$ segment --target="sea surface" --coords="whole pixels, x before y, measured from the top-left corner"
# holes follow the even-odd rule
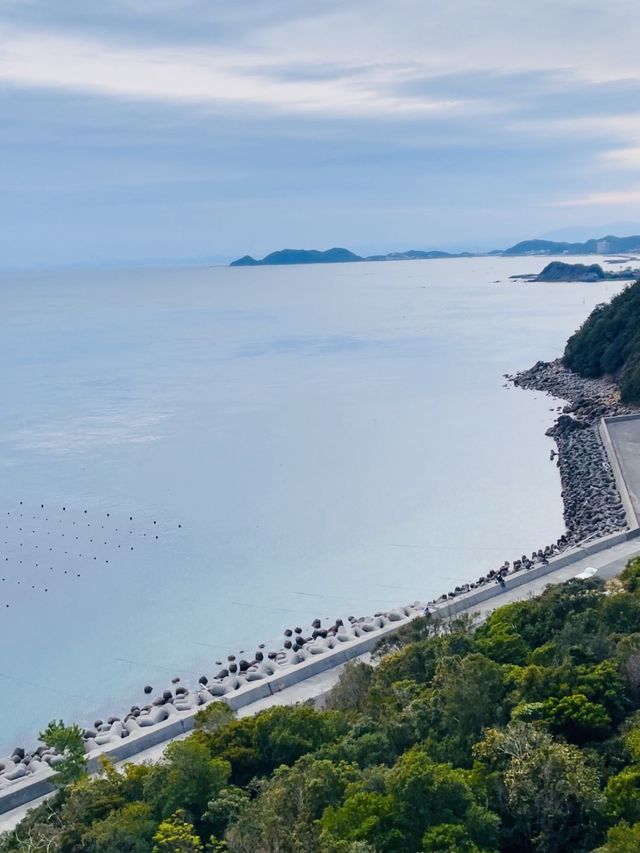
[[[217,669],[213,661],[270,639],[317,616],[361,615],[419,599],[426,600],[557,538],[563,530],[559,477],[544,430],[552,423],[555,400],[507,386],[502,375],[560,355],[566,339],[595,306],[621,289],[617,284],[524,284],[507,280],[514,273],[539,271],[549,258],[486,258],[295,267],[66,272],[0,275],[0,534],[0,756],[17,743],[33,746],[39,730],[54,716],[87,723],[142,701],[145,683],[162,690],[175,674],[188,683]]]

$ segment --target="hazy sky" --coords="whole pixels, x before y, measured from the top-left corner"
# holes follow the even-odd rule
[[[317,0],[100,0],[0,0],[0,266],[164,257],[261,255],[275,248],[344,245],[363,252],[404,248],[493,247],[568,226],[640,220],[640,16],[633,0]]]

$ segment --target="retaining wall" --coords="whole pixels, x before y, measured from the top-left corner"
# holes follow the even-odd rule
[[[337,647],[261,680],[245,685],[234,692],[220,697],[217,701],[225,701],[233,710],[237,710],[309,678],[371,651],[381,638],[407,624],[414,616],[409,616],[353,640],[346,641]],[[98,769],[101,756],[116,762],[127,759],[145,750],[193,730],[195,716],[200,708],[188,711],[177,711],[168,719],[138,733],[132,734],[116,743],[93,751],[87,755],[88,770],[93,773]],[[51,792],[54,788],[52,781],[55,772],[49,768],[44,768],[35,775],[15,782],[5,789],[0,789],[0,815]]]
[[[640,416],[636,414],[629,414],[602,418],[599,425],[599,433],[609,459],[617,486],[626,514],[629,531],[637,530],[640,526],[637,517],[624,475],[622,464],[608,429],[607,423],[640,420]]]

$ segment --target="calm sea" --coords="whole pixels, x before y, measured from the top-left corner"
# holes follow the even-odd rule
[[[618,285],[509,283],[509,274],[540,271],[544,259],[482,259],[298,267],[55,273],[0,276],[0,369],[3,375],[0,414],[0,555],[0,752],[22,740],[30,744],[52,716],[86,722],[141,701],[147,682],[160,690],[174,674],[189,680],[216,670],[213,660],[269,640],[284,628],[319,617],[366,613],[438,594],[558,537],[563,529],[559,479],[544,432],[553,419],[549,398],[505,386],[502,375],[560,355],[565,340],[596,304],[617,293]]]

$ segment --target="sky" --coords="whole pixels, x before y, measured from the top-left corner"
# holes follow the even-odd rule
[[[631,231],[640,218],[640,18],[633,0],[528,0],[314,0],[225,0],[0,0],[0,268],[194,258],[225,260],[247,253],[259,256],[278,248],[345,246],[360,253],[433,248],[486,250],[569,228],[594,237],[611,223]]]

